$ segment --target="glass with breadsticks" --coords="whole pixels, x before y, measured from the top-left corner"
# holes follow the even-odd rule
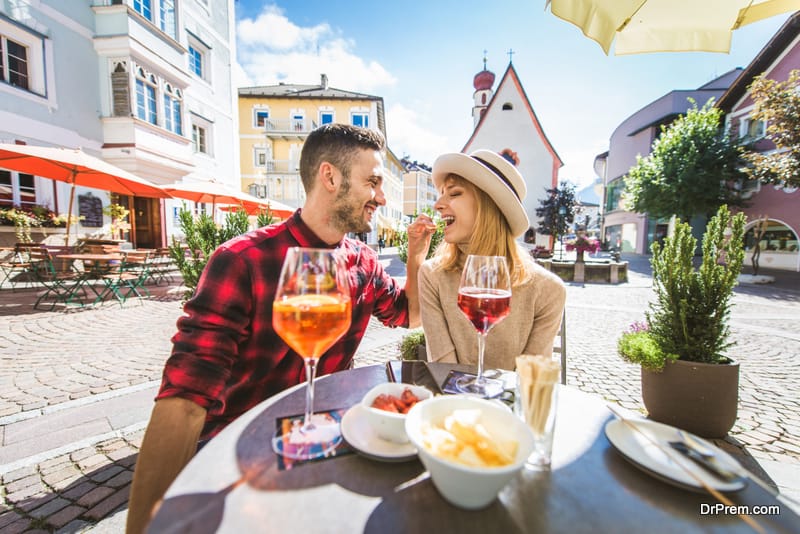
[[[540,470],[550,468],[557,407],[560,370],[559,362],[541,355],[521,355],[516,358],[517,376],[517,393],[515,397],[515,412],[528,424],[534,435],[534,449],[526,463],[526,468]]]

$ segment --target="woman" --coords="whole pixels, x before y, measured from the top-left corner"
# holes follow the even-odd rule
[[[421,316],[426,339],[428,360],[433,361],[477,365],[477,338],[475,329],[458,307],[457,300],[460,278],[467,254],[504,256],[508,264],[512,287],[511,313],[489,332],[486,344],[485,367],[514,370],[516,357],[522,354],[552,355],[553,342],[560,325],[566,297],[565,287],[558,277],[536,264],[527,252],[515,239],[530,227],[522,202],[526,194],[525,182],[515,166],[502,156],[489,150],[479,150],[469,155],[454,153],[439,156],[433,166],[432,179],[440,195],[434,207],[445,222],[444,239],[433,257],[421,265],[419,276]]]

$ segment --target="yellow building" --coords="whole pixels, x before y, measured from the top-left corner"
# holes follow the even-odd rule
[[[386,135],[384,105],[382,97],[347,91],[329,87],[327,76],[322,73],[319,85],[305,85],[282,83],[276,85],[240,88],[238,92],[240,155],[242,190],[259,197],[273,199],[296,208],[303,204],[305,196],[299,173],[299,159],[302,146],[309,133],[320,125],[328,123],[346,123],[378,130]],[[391,160],[397,160],[393,155],[386,155],[387,169]],[[390,216],[388,209],[384,216]]]
[[[422,213],[426,210],[435,211],[434,206],[438,196],[432,180],[431,167],[414,161],[413,162],[406,159],[402,161],[404,166],[403,181],[404,186],[403,199],[403,213],[408,221],[416,214]]]

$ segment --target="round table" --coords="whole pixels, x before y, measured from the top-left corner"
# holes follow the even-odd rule
[[[637,469],[612,448],[602,429],[612,417],[601,398],[562,386],[559,402],[551,472],[522,471],[487,509],[466,512],[451,505],[440,496],[417,459],[399,463],[378,462],[353,453],[280,470],[270,444],[276,417],[302,414],[305,405],[304,384],[262,402],[228,426],[193,458],[169,489],[149,531],[154,532],[276,532],[373,532],[377,533],[440,532],[468,533],[509,532],[651,532],[754,532],[735,515],[700,515],[701,505],[716,503],[711,496],[674,487]],[[371,366],[324,376],[316,382],[315,411],[346,408],[356,404],[373,385],[387,381],[384,366]],[[780,515],[755,517],[767,532],[798,532],[799,516],[752,482],[744,489],[727,495],[737,504],[779,504]],[[440,384],[453,365],[429,364]]]

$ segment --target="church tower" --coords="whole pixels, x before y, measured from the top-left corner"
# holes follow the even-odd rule
[[[483,70],[475,75],[473,80],[473,84],[475,91],[473,96],[474,100],[474,105],[472,109],[473,121],[473,127],[476,127],[491,100],[493,94],[492,87],[495,80],[495,74],[487,70],[486,65],[487,59],[484,52],[484,59],[483,57],[484,66]]]

